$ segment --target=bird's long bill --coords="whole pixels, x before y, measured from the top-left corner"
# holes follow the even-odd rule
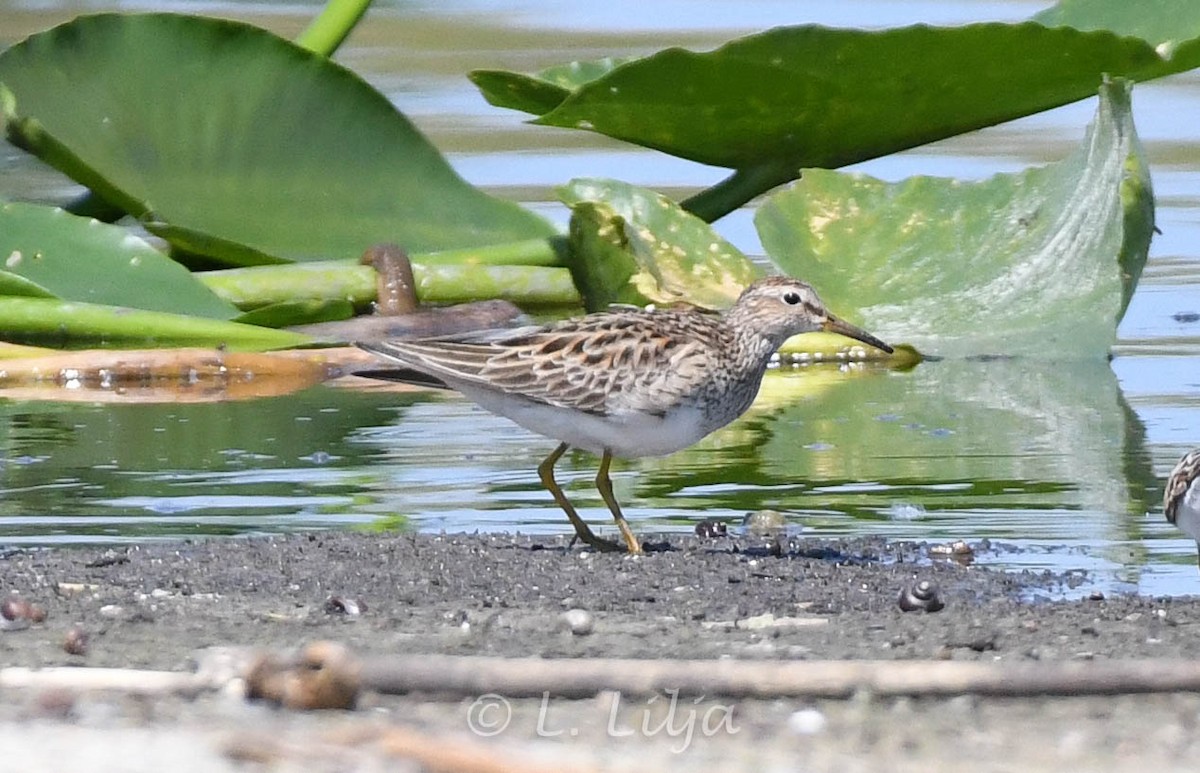
[[[832,315],[828,315],[822,326],[823,330],[827,332],[837,333],[859,341],[868,345],[879,349],[889,354],[893,353],[893,347],[863,330]]]

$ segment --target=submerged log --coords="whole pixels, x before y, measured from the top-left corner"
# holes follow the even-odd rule
[[[51,399],[59,401],[118,402],[206,402],[274,396],[294,392],[341,375],[357,356],[352,350],[299,350],[269,353],[237,353],[211,349],[188,348],[137,350],[87,350],[51,353],[36,357],[0,360],[0,395],[10,399]]]

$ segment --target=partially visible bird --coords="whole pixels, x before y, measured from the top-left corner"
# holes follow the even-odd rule
[[[594,484],[610,510],[629,553],[643,551],[614,498],[609,472],[612,457],[631,458],[665,455],[687,447],[743,414],[754,400],[771,356],[789,336],[823,330],[839,333],[889,353],[891,346],[829,313],[810,285],[797,279],[775,276],[758,280],[745,289],[732,307],[720,314],[693,308],[649,310],[626,307],[538,326],[433,338],[357,343],[359,347],[409,371],[370,371],[372,377],[451,387],[489,411],[561,443],[538,467],[540,479],[566,514],[581,541],[599,550],[621,550],[621,545],[594,535],[554,480],[554,466],[569,446],[584,449],[602,457]]]
[[[1184,455],[1175,466],[1168,477],[1164,494],[1164,510],[1167,520],[1196,540],[1198,548],[1198,560],[1200,560],[1200,447]]]

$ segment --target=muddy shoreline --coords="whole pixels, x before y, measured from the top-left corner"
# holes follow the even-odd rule
[[[592,658],[792,660],[968,660],[1015,663],[1123,659],[1196,660],[1200,655],[1200,599],[1110,595],[1071,601],[1053,600],[1081,581],[1080,573],[1006,572],[929,558],[929,545],[868,540],[651,537],[662,549],[640,557],[593,554],[557,537],[321,533],[118,547],[7,551],[0,559],[0,588],[44,608],[45,621],[0,634],[0,667],[82,666],[189,671],[203,647],[247,647],[284,651],[315,640],[340,641],[362,656],[425,653],[559,659]],[[396,722],[468,744],[499,744],[522,761],[545,755],[574,767],[641,770],[649,759],[658,767],[791,767],[801,761],[807,769],[941,768],[962,760],[952,744],[968,744],[979,769],[1097,764],[1101,770],[1179,764],[1200,748],[1200,696],[1190,693],[1031,699],[954,699],[745,700],[736,702],[734,727],[704,735],[702,719],[726,715],[720,696],[654,701],[609,695],[548,705],[533,699],[507,699],[510,723],[494,737],[474,733],[467,722],[474,700],[369,695],[357,712],[288,713],[247,704],[235,695],[148,701],[112,695],[50,699],[34,690],[0,691],[0,730],[35,770],[61,769],[62,758],[46,757],[41,734],[82,748],[105,749],[116,732],[161,740],[165,754],[187,749],[198,770],[237,770],[230,743],[267,744],[271,769],[341,769],[302,751],[312,733],[340,726]],[[900,610],[900,591],[918,579],[933,583],[945,607],[936,613]],[[111,768],[87,758],[91,769],[153,769],[157,745],[146,740],[142,757],[118,757]],[[350,753],[326,738],[330,753],[353,769],[371,769],[385,752]],[[70,629],[86,632],[85,654],[69,654],[62,645]]]

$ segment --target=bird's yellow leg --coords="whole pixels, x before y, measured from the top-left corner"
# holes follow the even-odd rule
[[[578,538],[590,547],[603,552],[610,552],[622,550],[621,546],[614,542],[596,536],[579,515],[556,482],[554,476],[554,466],[568,448],[567,443],[561,443],[538,467],[539,476],[544,486],[552,495],[557,503],[567,516],[575,530]]]
[[[643,552],[641,545],[632,531],[621,511],[613,493],[609,470],[612,458],[611,452],[606,450],[603,454],[595,482],[597,489],[608,506],[630,554],[639,554]]]

